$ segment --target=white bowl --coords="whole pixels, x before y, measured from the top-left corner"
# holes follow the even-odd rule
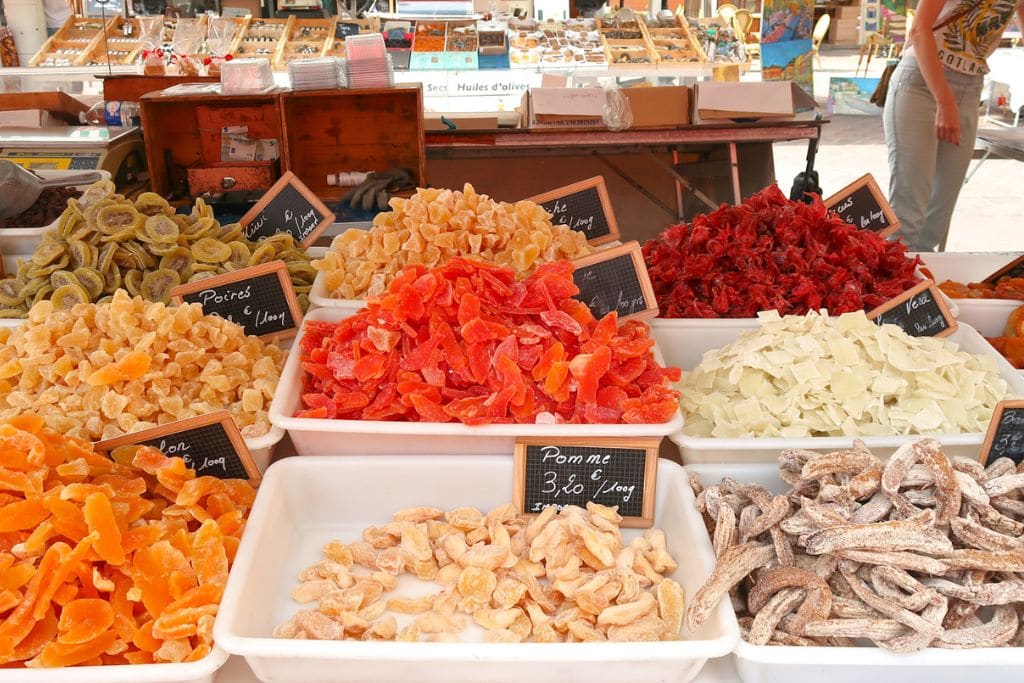
[[[471,505],[487,511],[511,500],[514,460],[508,456],[462,455],[430,458],[397,456],[296,457],[276,462],[267,472],[251,514],[229,580],[214,629],[216,642],[233,654],[244,656],[258,679],[280,683],[406,683],[413,680],[425,683],[533,683],[573,681],[592,683],[688,682],[695,677],[707,659],[730,653],[738,640],[738,624],[726,600],[696,634],[683,633],[683,641],[644,643],[493,644],[332,641],[272,639],[272,630],[302,607],[288,597],[301,569],[321,559],[321,545],[334,538],[348,543],[360,539],[363,528],[388,522],[395,511],[411,506],[430,505],[445,509]],[[681,466],[662,459],[658,473],[654,524],[663,530],[680,567],[671,575],[691,597],[711,571],[715,557]],[[400,579],[399,592],[406,586],[425,587],[412,576]],[[641,531],[623,529],[624,538],[631,538]]]

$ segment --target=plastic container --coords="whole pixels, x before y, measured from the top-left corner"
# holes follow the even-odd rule
[[[516,437],[663,437],[682,429],[682,417],[678,410],[671,421],[657,424],[493,424],[473,427],[458,423],[443,423],[317,419],[292,417],[300,405],[301,366],[299,353],[291,353],[287,360],[270,408],[270,419],[273,425],[288,430],[298,455],[368,454],[512,454]],[[310,312],[305,320],[337,322],[347,316],[340,310],[323,308]],[[299,348],[303,334],[301,330],[293,346]],[[655,346],[655,358],[661,363],[661,356]]]
[[[262,473],[268,468],[275,449],[280,441],[284,438],[285,430],[272,425],[269,432],[259,437],[245,438],[245,442],[250,451],[254,461]]]
[[[687,436],[680,429],[669,437],[679,448],[684,463],[716,463],[773,462],[784,448],[798,448],[821,450],[837,450],[851,447],[854,437],[818,437],[790,438],[763,437],[745,438],[716,438]],[[756,320],[711,321],[717,323],[709,332],[698,325],[699,321],[663,321],[655,319],[652,328],[658,347],[666,350],[666,361],[688,372],[698,365],[704,353],[730,343],[742,332],[759,327]],[[974,328],[961,323],[957,330],[945,338],[958,344],[964,351],[992,356],[996,361],[1000,374],[1007,382],[1010,393],[1024,395],[1024,379]],[[950,454],[974,457],[984,438],[983,432],[933,436],[945,444]],[[863,441],[882,458],[904,444],[923,435],[863,436]]]
[[[1020,300],[988,299],[958,299],[960,311],[958,322],[965,323],[976,329],[980,334],[986,337],[1002,336],[1010,313],[1016,309],[1024,305],[1024,301]]]
[[[882,683],[966,681],[973,683],[1003,683],[1022,680],[1024,676],[1024,653],[1021,648],[983,648],[971,650],[957,650],[930,648],[910,655],[897,655],[876,647],[820,647],[754,646],[741,639],[734,652],[736,668],[743,683],[861,683],[868,679]],[[715,484],[727,476],[743,483],[759,484],[779,494],[789,489],[779,478],[777,464],[767,465],[686,465],[685,472],[698,475],[706,487]]]
[[[920,256],[924,266],[930,271],[938,283],[948,280],[964,283],[977,282],[992,274],[1022,254],[1014,252],[910,252],[910,257]]]
[[[353,315],[366,306],[366,299],[341,299],[331,298],[326,290],[325,283],[325,273],[318,271],[311,289],[309,296],[311,307],[329,309],[340,312],[342,316],[339,320]]]
[[[72,667],[55,669],[0,669],[0,683],[114,683],[214,683],[216,673],[228,659],[228,653],[216,645],[207,656],[199,661],[188,663],[171,663]]]
[[[494,644],[282,640],[270,638],[273,628],[302,608],[289,597],[301,569],[320,559],[322,544],[335,538],[348,542],[360,539],[363,528],[388,522],[394,512],[409,506],[431,505],[444,509],[471,505],[487,511],[511,499],[513,472],[512,457],[476,456],[426,458],[403,456],[291,458],[274,463],[264,479],[236,557],[214,629],[215,640],[232,654],[244,656],[258,679],[280,683],[406,683],[411,680],[427,683],[504,683],[584,681],[588,683],[686,682],[694,679],[707,659],[730,653],[738,640],[738,626],[728,601],[719,606],[701,630],[682,641],[648,643]],[[669,549],[681,566],[671,575],[691,597],[710,573],[715,557],[681,466],[662,459],[658,473],[654,524],[665,531]],[[422,582],[407,576],[400,579],[399,593],[405,581],[424,592]],[[623,529],[627,540],[641,531]]]
[[[0,228],[0,244],[6,259],[6,255],[8,250],[21,254],[31,255],[38,244],[43,233],[57,224],[59,218],[46,226]],[[34,169],[32,171],[45,180],[57,178],[80,176],[87,174],[99,173],[103,180],[110,180],[111,174],[106,170],[92,171],[69,171]],[[69,186],[79,190],[87,188],[91,183]]]

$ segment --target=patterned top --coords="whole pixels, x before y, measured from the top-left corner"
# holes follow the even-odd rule
[[[974,75],[984,75],[989,71],[986,60],[998,46],[1002,33],[1011,20],[1018,0],[948,0],[936,23],[941,24],[950,16],[971,8],[966,14],[939,30],[935,34],[940,60],[945,67],[954,71]]]

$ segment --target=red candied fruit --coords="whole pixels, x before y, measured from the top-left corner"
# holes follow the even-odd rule
[[[620,326],[614,311],[598,321],[585,305],[572,297],[579,293],[572,279],[573,266],[567,260],[545,264],[518,283],[511,270],[482,262],[456,258],[431,271],[420,265],[409,266],[389,286],[387,292],[354,316],[337,323],[306,323],[300,347],[303,379],[299,417],[318,418],[440,422],[459,421],[466,424],[559,422],[564,423],[661,423],[669,420],[677,409],[678,394],[670,385],[681,377],[678,368],[661,368],[653,358],[648,326],[638,321],[626,321]]]

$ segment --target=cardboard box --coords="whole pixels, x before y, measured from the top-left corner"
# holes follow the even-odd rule
[[[25,109],[19,110],[0,111],[0,128],[28,128],[61,127],[68,125],[65,121],[56,117],[48,111],[40,109]]]
[[[833,8],[833,21],[842,20],[849,20],[858,21],[861,12],[860,3],[845,5],[838,5]]]
[[[662,87],[637,87],[624,89],[623,93],[629,102],[633,119],[631,129],[672,128],[689,125],[691,121],[690,112],[691,90],[688,86],[666,86]]]
[[[855,19],[853,20],[840,20],[831,24],[829,30],[829,37],[830,41],[843,41],[851,39],[857,39],[859,32],[859,21]]]
[[[541,88],[531,88],[524,96],[522,102],[523,126],[530,128],[587,129],[604,127],[604,109],[607,99],[604,89],[595,87],[581,88]]]
[[[442,131],[449,130],[449,127],[442,122],[442,117],[450,121],[456,126],[456,130],[496,130],[499,126],[499,118],[497,113],[450,113],[444,114],[428,112],[424,114],[424,126],[426,131]]]
[[[789,81],[725,83],[706,81],[695,86],[694,121],[745,119],[779,119],[792,118],[797,112],[816,109],[816,101],[797,85]]]

